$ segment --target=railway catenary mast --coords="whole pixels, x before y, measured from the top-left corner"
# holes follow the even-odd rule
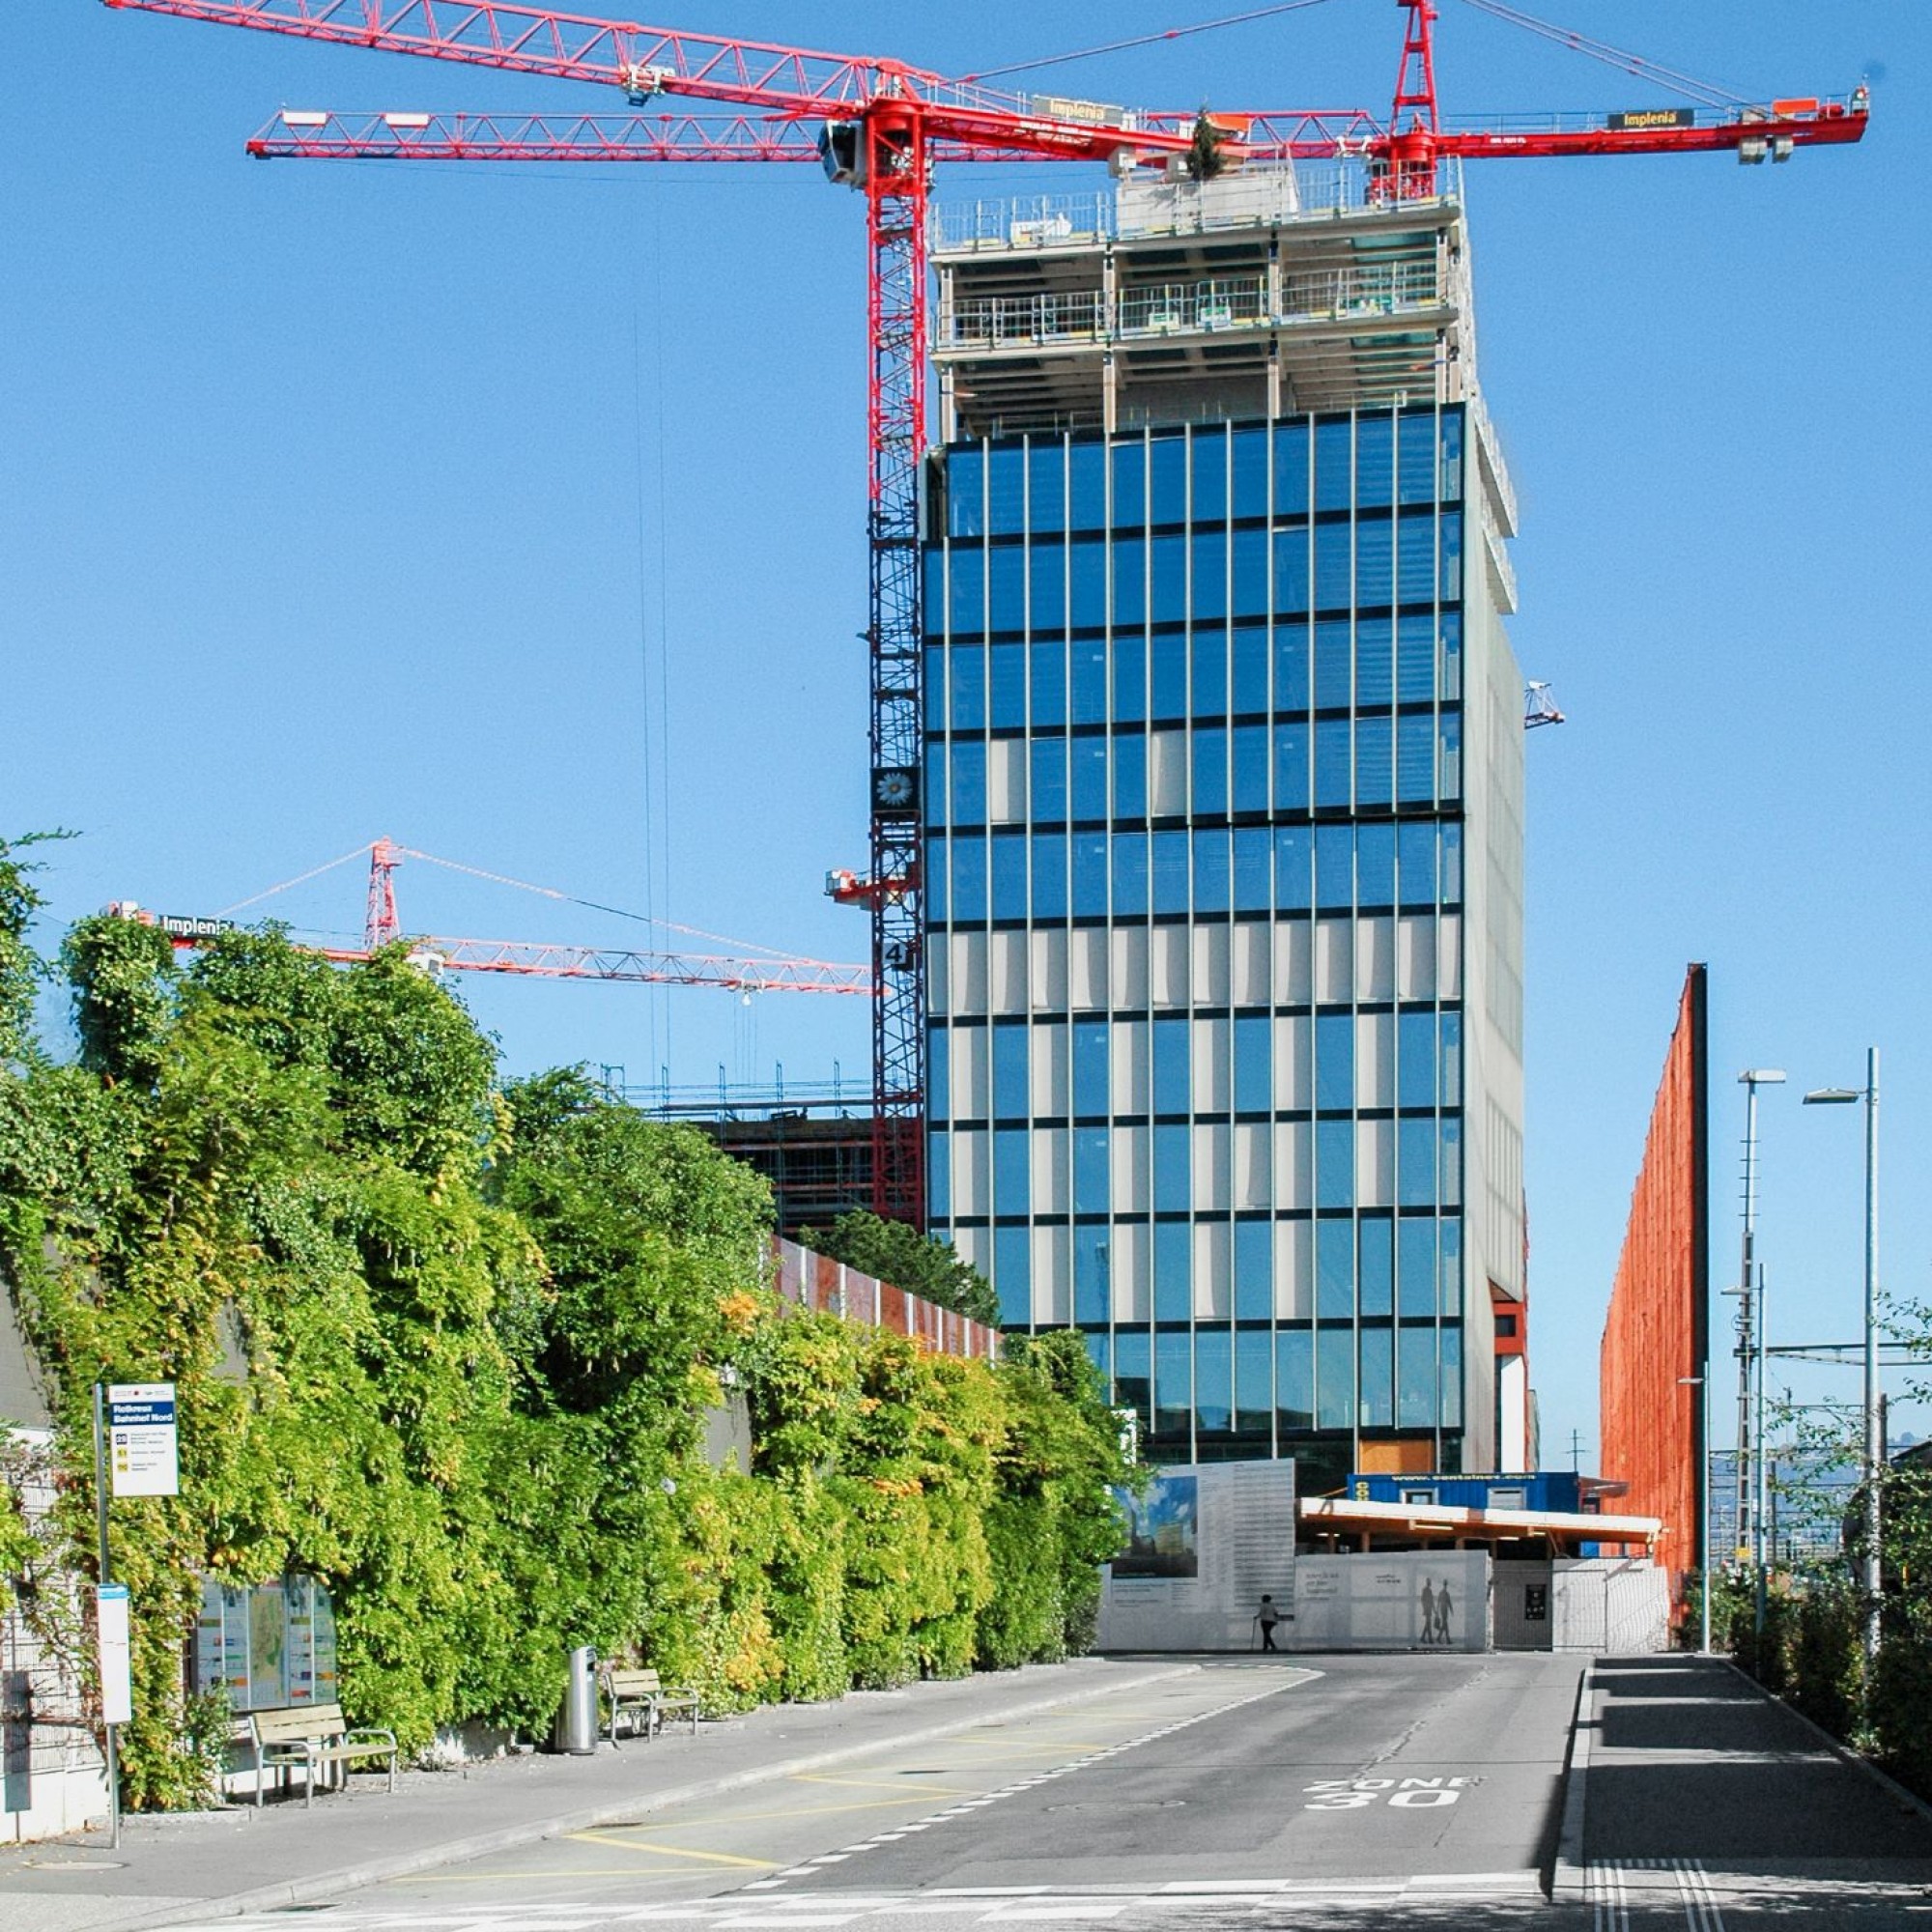
[[[260,156],[822,162],[831,177],[866,194],[867,227],[870,869],[838,895],[872,913],[875,1209],[923,1226],[925,1017],[920,777],[923,645],[920,601],[919,466],[926,442],[927,199],[935,162],[1067,160],[1185,168],[1205,114],[1129,110],[1055,97],[1012,96],[882,57],[842,55],[591,18],[489,0],[104,0],[115,7],[619,89],[634,108],[670,99],[737,111],[726,116],[488,117],[284,115],[249,146]],[[1493,128],[1443,128],[1434,80],[1434,0],[1399,0],[1406,25],[1393,108],[1385,122],[1361,109],[1214,114],[1203,144],[1228,161],[1356,158],[1370,166],[1376,194],[1393,200],[1433,197],[1440,160],[1730,151],[1746,161],[1786,160],[1798,147],[1859,141],[1869,117],[1866,96],[1796,99],[1739,108],[1679,109]]]

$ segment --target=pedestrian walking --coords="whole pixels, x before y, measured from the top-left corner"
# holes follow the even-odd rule
[[[1267,1653],[1276,1651],[1273,1634],[1276,1626],[1281,1618],[1270,1594],[1264,1594],[1261,1599],[1257,1619],[1261,1630],[1263,1650]]]

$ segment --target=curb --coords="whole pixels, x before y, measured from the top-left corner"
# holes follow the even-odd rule
[[[1006,1721],[1158,1683],[1201,1667],[1190,1662],[1118,1682],[1064,1692],[957,1718],[888,1738],[808,1753],[602,1804],[309,1875],[92,1924],[87,1932],[128,1932],[298,1906],[392,1879],[513,1849],[550,1837],[590,1830],[674,1805],[842,1763],[882,1750],[937,1741],[997,1717]]]
[[[1762,1697],[1779,1707],[1809,1731],[1836,1756],[1864,1775],[1904,1808],[1932,1823],[1932,1806],[1779,1695],[1774,1693],[1739,1666],[1729,1656],[1719,1660]]]
[[[1549,1895],[1552,1903],[1583,1904],[1587,1891],[1587,1867],[1584,1857],[1587,1783],[1598,1720],[1594,1695],[1594,1665],[1586,1663],[1579,1682],[1565,1780],[1565,1793]]]

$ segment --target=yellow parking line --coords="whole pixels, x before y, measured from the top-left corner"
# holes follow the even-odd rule
[[[637,1885],[693,1883],[694,1875],[682,1872],[640,1874],[633,1866],[594,1868],[561,1865],[543,1871],[490,1870],[481,1872],[439,1873],[405,1875],[384,1883],[396,1885],[482,1884],[502,1881],[524,1881],[554,1884],[563,1879],[574,1881],[582,1878],[621,1877]]]
[[[775,1861],[729,1854],[676,1847],[649,1841],[617,1838],[593,1831],[564,1834],[573,1841],[613,1845],[621,1849],[745,1868],[778,1869]]]
[[[907,1793],[895,1800],[866,1801],[818,1805],[799,1805],[772,1810],[736,1812],[676,1821],[679,1828],[728,1827],[739,1824],[835,1814],[875,1808],[921,1808],[932,1795],[980,1796],[976,1790],[939,1793],[925,1791],[917,1794]],[[661,1829],[655,1824],[642,1823],[618,1829],[643,1833]]]
[[[840,1787],[891,1790],[913,1796],[951,1795],[978,1795],[969,1788],[927,1784],[910,1785],[900,1782],[883,1779],[846,1778],[820,1775],[797,1774],[789,1780]],[[923,1774],[906,1773],[899,1776],[908,1777]]]

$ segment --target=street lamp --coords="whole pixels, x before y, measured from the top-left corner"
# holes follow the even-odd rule
[[[1881,1469],[1877,1328],[1878,1155],[1879,1055],[1875,1046],[1867,1052],[1867,1082],[1862,1090],[1833,1088],[1814,1090],[1804,1094],[1804,1105],[1865,1103],[1865,1170],[1864,1308],[1863,1454],[1865,1538],[1862,1589],[1865,1600],[1865,1649],[1868,1662],[1876,1656],[1879,1643],[1882,1596],[1880,1485]]]
[[[1757,1106],[1759,1085],[1783,1084],[1787,1077],[1782,1068],[1747,1068],[1737,1077],[1747,1088],[1747,1124],[1744,1171],[1744,1222],[1739,1294],[1740,1388],[1734,1520],[1741,1526],[1748,1520],[1754,1579],[1754,1627],[1761,1634],[1766,1621],[1766,1469],[1763,1443],[1764,1420],[1763,1355],[1765,1325],[1762,1267],[1755,1262]]]
[[[1710,1406],[1708,1399],[1707,1375],[1678,1378],[1678,1385],[1693,1387],[1698,1391],[1700,1480],[1698,1485],[1700,1588],[1700,1652],[1709,1657],[1712,1647],[1712,1598],[1710,1463]]]

